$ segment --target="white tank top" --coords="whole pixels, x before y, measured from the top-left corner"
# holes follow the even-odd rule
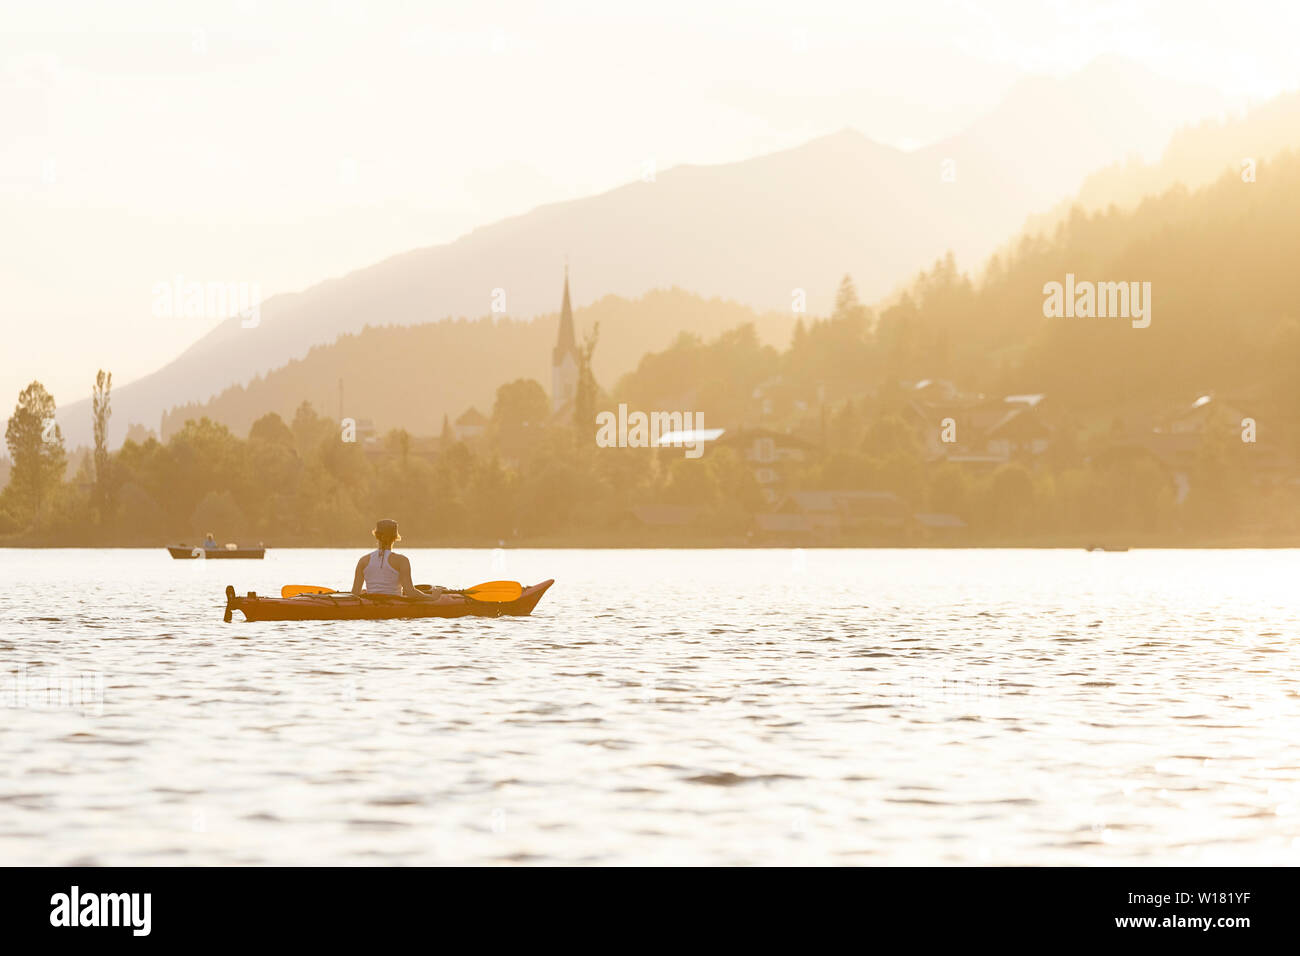
[[[400,595],[401,591],[399,572],[391,565],[391,551],[377,550],[370,553],[368,562],[363,574],[367,592],[377,594]]]

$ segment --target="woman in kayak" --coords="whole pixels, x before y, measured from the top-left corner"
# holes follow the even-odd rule
[[[393,553],[391,549],[394,543],[401,540],[396,521],[389,519],[380,519],[372,532],[379,546],[376,550],[361,557],[356,566],[351,592],[358,595],[364,593],[400,596],[434,601],[443,593],[443,589],[435,587],[429,592],[420,591],[413,585],[409,560],[404,556]]]

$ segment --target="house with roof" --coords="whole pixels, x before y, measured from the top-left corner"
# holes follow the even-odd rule
[[[481,436],[489,423],[489,419],[475,408],[471,407],[461,414],[456,420],[453,427],[458,440],[465,441],[471,440]]]
[[[793,435],[765,428],[726,429],[712,444],[723,447],[733,447],[750,467],[768,503],[773,504],[780,500],[799,465],[812,459],[817,452],[817,445]]]
[[[787,381],[784,375],[775,375],[759,383],[752,391],[749,419],[760,425],[771,420],[782,420],[807,413],[812,406],[824,399],[824,385],[811,393],[806,389]]]
[[[1215,435],[1235,441],[1240,439],[1241,420],[1248,416],[1239,405],[1216,399],[1213,393],[1207,393],[1190,402],[1165,411],[1118,445],[1141,448],[1172,468],[1190,469],[1207,436]]]
[[[983,436],[985,454],[998,457],[1006,460],[1041,455],[1049,448],[1051,432],[1032,405],[1016,405],[1007,409],[1002,417],[988,427]]]
[[[1241,422],[1247,415],[1238,404],[1218,398],[1211,392],[1200,396],[1190,403],[1173,410],[1160,419],[1153,430],[1157,433],[1202,435],[1210,430],[1237,432]]]
[[[355,440],[363,445],[374,445],[380,441],[378,431],[372,419],[368,418],[360,418],[355,421]]]
[[[905,409],[905,419],[912,427],[922,446],[927,461],[949,461],[977,465],[995,466],[1014,459],[1034,458],[1046,452],[1051,445],[1052,430],[1040,412],[1046,396],[1039,394],[1010,395],[994,399],[956,394],[953,398],[911,399]]]
[[[957,401],[963,397],[959,388],[949,380],[943,379],[930,379],[926,378],[905,386],[911,394],[912,400],[929,403]]]
[[[1174,486],[1176,503],[1182,504],[1191,493],[1192,476],[1207,438],[1220,438],[1234,447],[1241,442],[1242,420],[1250,416],[1241,403],[1222,399],[1209,392],[1163,413],[1145,428],[1117,443],[1111,453],[1147,454],[1157,460],[1167,471]],[[1249,447],[1249,456],[1242,461],[1254,470],[1256,480],[1274,478],[1289,471],[1295,459],[1278,443],[1267,439]]]

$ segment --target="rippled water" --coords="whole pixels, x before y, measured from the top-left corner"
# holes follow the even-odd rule
[[[0,551],[0,864],[658,863],[1065,864],[1295,863],[1300,856],[1299,552],[859,551],[409,551],[417,579],[461,586],[497,577],[557,581],[531,619],[222,624],[223,585],[273,594],[283,582],[346,585],[358,551],[272,551],[264,562],[172,562],[163,551]]]

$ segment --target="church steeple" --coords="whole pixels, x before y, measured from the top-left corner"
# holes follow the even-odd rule
[[[572,313],[568,277],[568,268],[566,263],[565,269],[562,305],[557,340],[553,353],[553,367],[561,364],[565,355],[570,354],[577,355],[577,348]]]
[[[575,398],[578,377],[579,357],[573,320],[568,278],[568,267],[566,261],[561,312],[556,344],[553,350],[552,373],[552,411],[557,412]]]

